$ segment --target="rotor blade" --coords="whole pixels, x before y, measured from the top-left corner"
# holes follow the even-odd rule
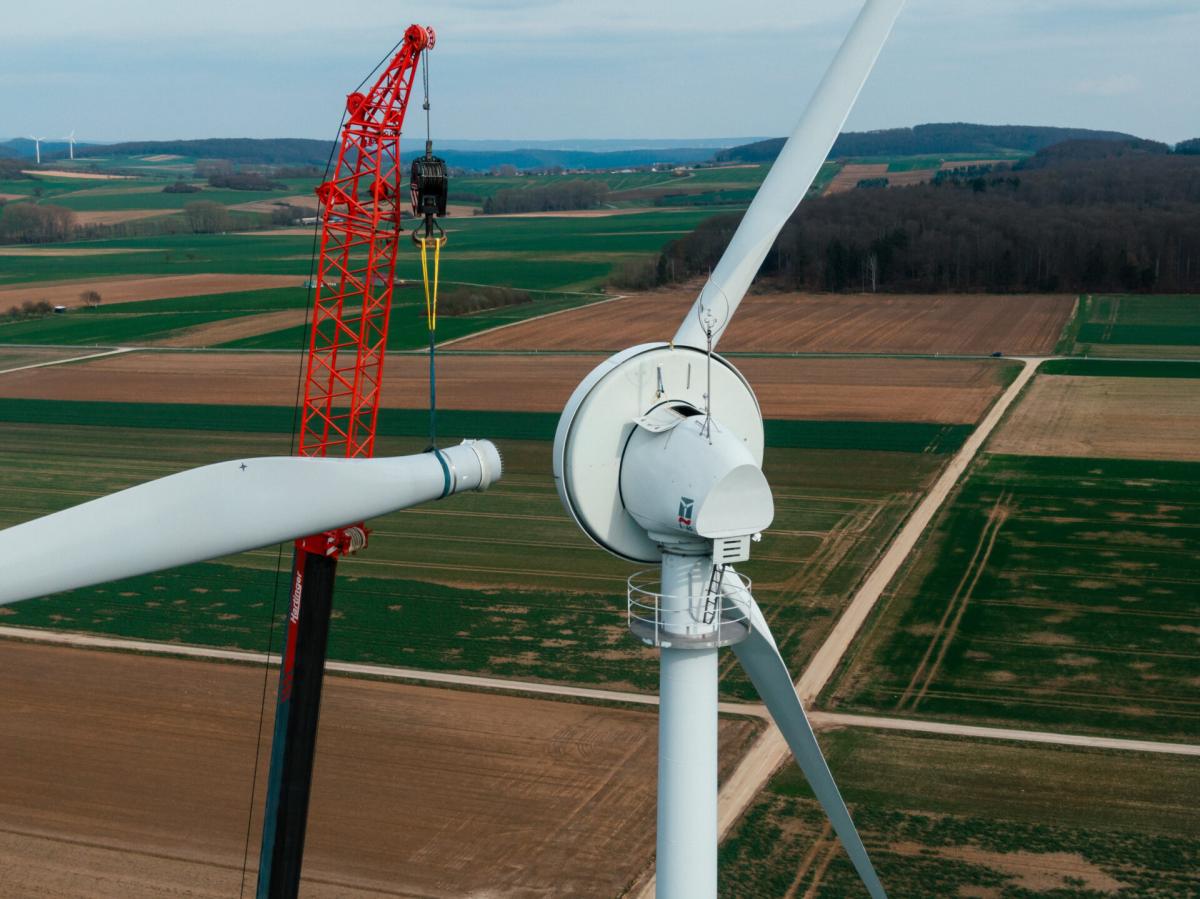
[[[859,15],[812,98],[795,131],[790,136],[746,212],[729,245],[674,337],[674,343],[705,349],[706,333],[710,326],[715,347],[779,233],[808,190],[826,158],[882,48],[904,0],[868,0]],[[705,323],[706,312],[712,315],[711,323]]]
[[[374,459],[338,459],[303,457],[267,457],[224,462],[175,474],[0,531],[0,605],[231,554],[323,532],[462,491],[484,489],[501,476],[500,455],[489,441],[467,441],[449,449],[401,457]]]
[[[766,621],[753,597],[727,568],[721,587],[726,600],[725,612],[741,619],[749,608],[751,627],[749,637],[733,646],[735,653],[784,737],[870,895],[876,899],[886,899],[886,895],[826,762],[796,692],[789,673],[772,637]],[[731,598],[742,607],[729,605]]]

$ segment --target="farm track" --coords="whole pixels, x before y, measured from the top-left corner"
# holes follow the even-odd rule
[[[854,727],[973,737],[985,739],[1200,757],[1200,745],[1059,733],[813,710],[807,714],[815,728]],[[334,673],[353,676],[544,696],[570,698],[606,703],[653,706],[659,703],[657,694],[576,687],[571,685],[447,673],[372,664],[330,661],[327,668]],[[0,639],[55,645],[80,649],[95,649],[252,665],[278,665],[278,656],[255,652],[106,637],[89,634],[0,626]],[[768,714],[762,704],[722,702],[719,710],[725,714],[767,718]]]
[[[0,375],[2,375],[35,369],[40,369],[52,366],[81,362],[130,352],[129,348],[116,348],[110,350],[82,355],[27,364],[5,369],[0,369]]]

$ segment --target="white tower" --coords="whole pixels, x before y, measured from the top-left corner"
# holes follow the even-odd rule
[[[624,559],[658,565],[629,579],[628,621],[636,637],[660,649],[660,706],[656,884],[659,899],[715,899],[717,890],[717,742],[718,652],[731,646],[782,732],[870,894],[877,899],[886,895],[826,764],[782,658],[745,579],[730,566],[749,558],[751,545],[771,523],[774,511],[770,488],[761,470],[765,436],[758,402],[743,375],[713,351],[778,234],[804,196],[828,154],[896,18],[903,0],[868,0],[811,101],[747,211],[721,260],[670,344],[645,344],[620,352],[590,372],[568,401],[557,429],[552,461],[561,501],[583,531],[601,547]]]

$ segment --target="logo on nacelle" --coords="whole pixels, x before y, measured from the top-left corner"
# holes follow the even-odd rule
[[[694,532],[693,522],[694,506],[694,499],[681,496],[679,506],[677,521],[680,528],[689,531]]]

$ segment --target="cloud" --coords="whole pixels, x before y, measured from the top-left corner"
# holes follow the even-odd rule
[[[1142,80],[1135,75],[1128,73],[1080,80],[1071,85],[1069,93],[1101,97],[1115,97],[1126,96],[1139,92],[1142,87]]]

